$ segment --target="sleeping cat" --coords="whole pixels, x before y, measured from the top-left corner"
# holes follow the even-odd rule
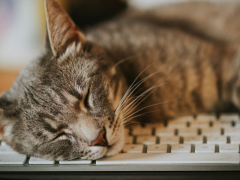
[[[130,10],[111,21],[90,29],[83,32],[78,28],[63,9],[53,0],[45,0],[47,31],[46,47],[42,56],[31,62],[19,75],[11,88],[0,96],[0,138],[20,153],[52,160],[68,160],[76,158],[87,159],[97,159],[102,157],[115,155],[122,149],[124,140],[124,127],[133,120],[140,122],[164,121],[177,116],[194,114],[204,112],[221,112],[226,110],[230,107],[235,107],[238,111],[240,103],[239,99],[240,77],[239,73],[240,63],[240,51],[238,42],[240,38],[240,5],[233,3],[229,4],[197,3],[185,3],[158,8],[147,11]]]

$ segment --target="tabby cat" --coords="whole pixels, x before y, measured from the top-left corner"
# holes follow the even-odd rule
[[[194,114],[204,112],[221,112],[240,108],[239,94],[240,88],[240,51],[239,47],[240,33],[240,5],[233,3],[228,4],[222,3],[215,4],[207,2],[184,3],[166,6],[145,11],[131,10],[127,11],[111,21],[89,29],[84,32],[78,28],[63,9],[53,0],[45,0],[47,28],[47,36],[45,50],[42,56],[31,62],[19,75],[11,88],[0,96],[0,138],[20,153],[52,160],[68,160],[76,158],[87,159],[96,159],[117,154],[123,148],[124,136],[123,128],[133,120],[141,122],[163,121],[177,116]]]

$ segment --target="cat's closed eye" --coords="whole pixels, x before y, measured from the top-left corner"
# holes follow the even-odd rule
[[[90,101],[89,97],[90,95],[90,88],[89,88],[86,95],[84,99],[84,103],[85,107],[89,110],[93,107],[90,106],[89,100]]]
[[[55,141],[69,139],[69,140],[73,139],[73,136],[70,134],[63,132],[60,133],[51,140],[51,141]]]
[[[92,107],[90,101],[90,87],[85,94],[84,96],[83,94],[83,98],[79,101],[79,105],[80,111],[82,111],[86,113],[89,113],[87,112],[91,111]]]

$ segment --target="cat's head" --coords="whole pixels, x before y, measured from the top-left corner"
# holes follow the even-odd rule
[[[53,0],[46,0],[45,3],[47,22],[47,36],[46,49],[43,56],[31,62],[19,75],[11,88],[0,96],[0,140],[6,141],[14,150],[27,155],[57,160],[78,158],[87,159],[95,159],[116,154],[122,149],[124,136],[122,115],[120,111],[116,111],[125,90],[123,78],[103,49],[96,44],[88,41],[83,34],[76,26],[64,10]]]

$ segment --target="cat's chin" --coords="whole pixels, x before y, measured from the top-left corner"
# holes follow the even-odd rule
[[[121,151],[123,147],[124,141],[124,136],[120,136],[119,138],[115,143],[108,147],[107,151],[105,155],[106,156],[111,156],[115,155]]]

